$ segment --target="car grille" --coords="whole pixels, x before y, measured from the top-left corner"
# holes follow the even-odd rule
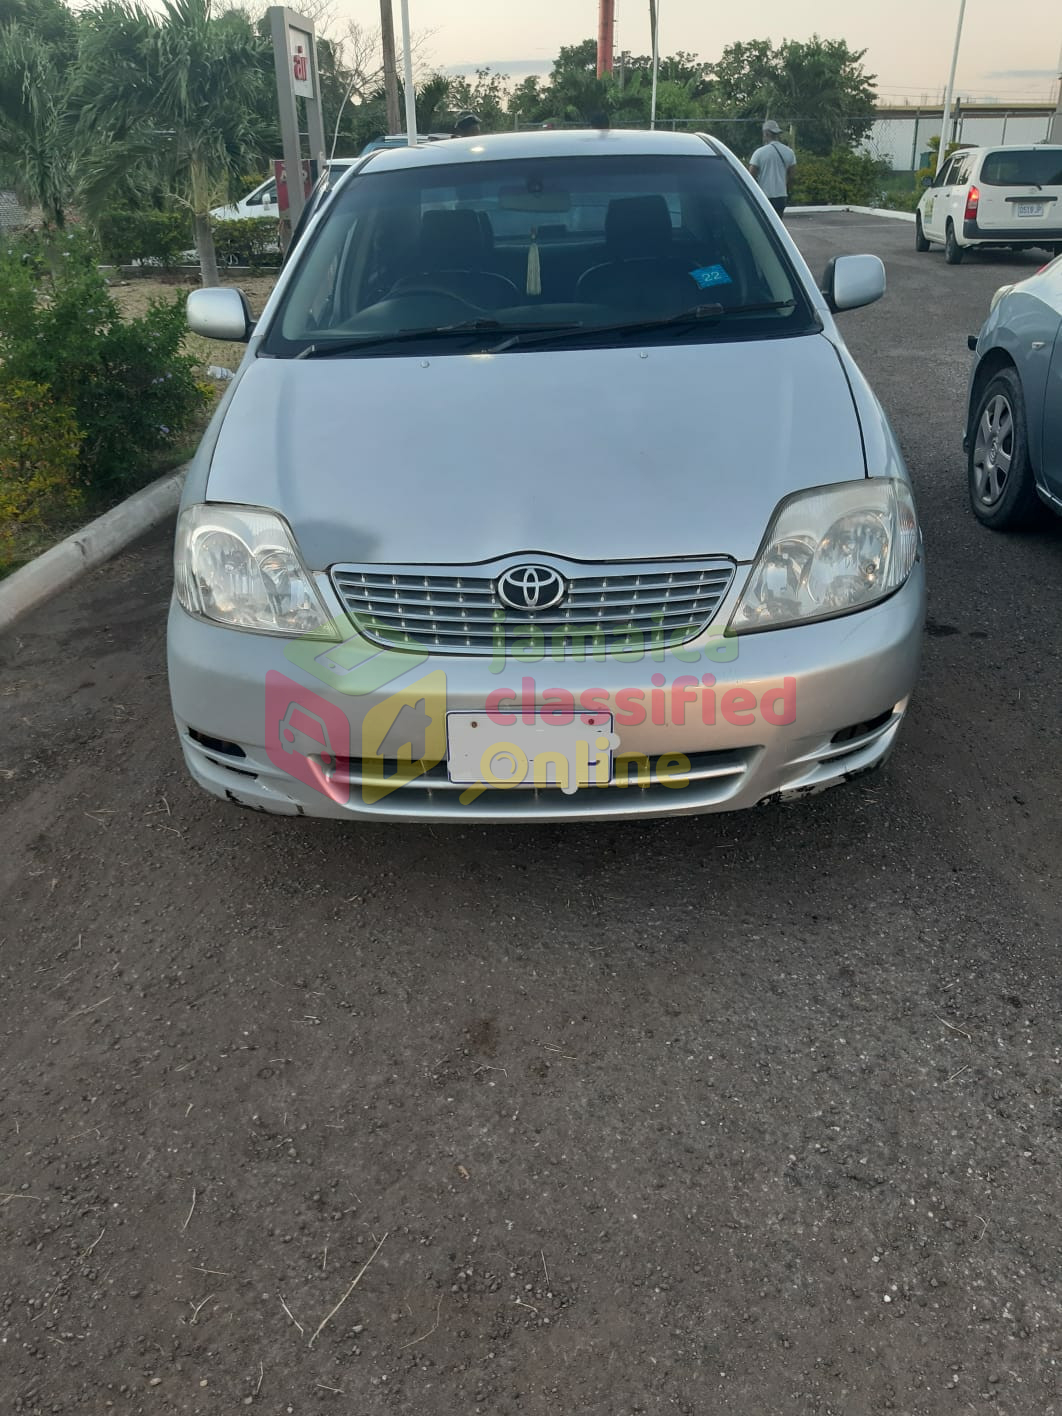
[[[391,647],[426,650],[434,654],[489,655],[527,642],[530,631],[542,633],[545,652],[580,655],[643,650],[655,645],[673,647],[694,638],[710,625],[730,587],[736,568],[730,559],[619,562],[593,565],[556,558],[527,556],[471,566],[336,566],[332,573],[337,592],[360,632],[370,640]],[[562,600],[552,608],[535,611],[506,609],[498,595],[498,580],[508,568],[528,564],[555,569],[568,585]]]
[[[385,816],[433,817],[456,821],[520,819],[573,819],[605,816],[632,817],[696,811],[732,798],[741,790],[763,749],[755,747],[686,754],[690,766],[681,773],[688,781],[681,789],[660,779],[660,766],[665,762],[672,775],[675,770],[675,755],[667,754],[634,761],[622,754],[615,761],[616,780],[607,787],[586,787],[568,795],[556,787],[528,784],[506,789],[487,789],[470,802],[459,800],[468,788],[448,780],[446,763],[435,764],[370,805],[359,803],[361,810],[376,810]],[[395,760],[339,758],[321,768],[329,780],[349,787],[352,802],[367,787],[378,787],[392,778],[400,764]]]

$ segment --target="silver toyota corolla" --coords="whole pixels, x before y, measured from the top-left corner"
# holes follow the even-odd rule
[[[880,765],[894,745],[916,677],[925,604],[921,543],[907,472],[884,413],[845,347],[832,314],[877,300],[886,284],[876,256],[843,256],[830,263],[820,291],[787,233],[738,161],[710,137],[592,131],[491,136],[375,153],[342,177],[314,214],[256,325],[238,291],[209,289],[190,296],[189,323],[200,334],[248,341],[244,360],[204,439],[186,484],[177,533],[168,661],[174,711],[185,760],[199,784],[236,804],[283,814],[414,820],[557,820],[729,810],[820,791]]]

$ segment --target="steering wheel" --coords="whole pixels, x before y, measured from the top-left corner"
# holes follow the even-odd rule
[[[399,289],[393,289],[385,298],[389,300],[402,299],[409,297],[425,296],[445,298],[469,310],[477,311],[481,308],[440,286],[425,285],[403,286]]]

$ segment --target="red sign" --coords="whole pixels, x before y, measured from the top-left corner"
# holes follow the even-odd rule
[[[309,78],[309,64],[308,57],[300,44],[293,56],[293,75],[296,82],[305,83]]]
[[[286,165],[283,160],[274,160],[274,174],[276,179],[278,208],[281,215],[287,215],[290,204]],[[316,177],[316,160],[305,159],[300,163],[302,178],[304,199],[308,197]]]

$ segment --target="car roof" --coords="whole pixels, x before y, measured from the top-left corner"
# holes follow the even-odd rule
[[[430,164],[441,165],[550,157],[583,157],[605,153],[611,156],[703,156],[720,153],[719,147],[704,135],[669,131],[570,129],[513,133],[489,134],[437,143],[381,149],[372,155],[372,170],[376,172]]]
[[[1008,144],[998,143],[999,144],[964,145],[956,150],[951,156],[978,154],[993,152],[1038,151],[1057,151],[1062,152],[1062,144],[1032,143],[1014,143]]]

